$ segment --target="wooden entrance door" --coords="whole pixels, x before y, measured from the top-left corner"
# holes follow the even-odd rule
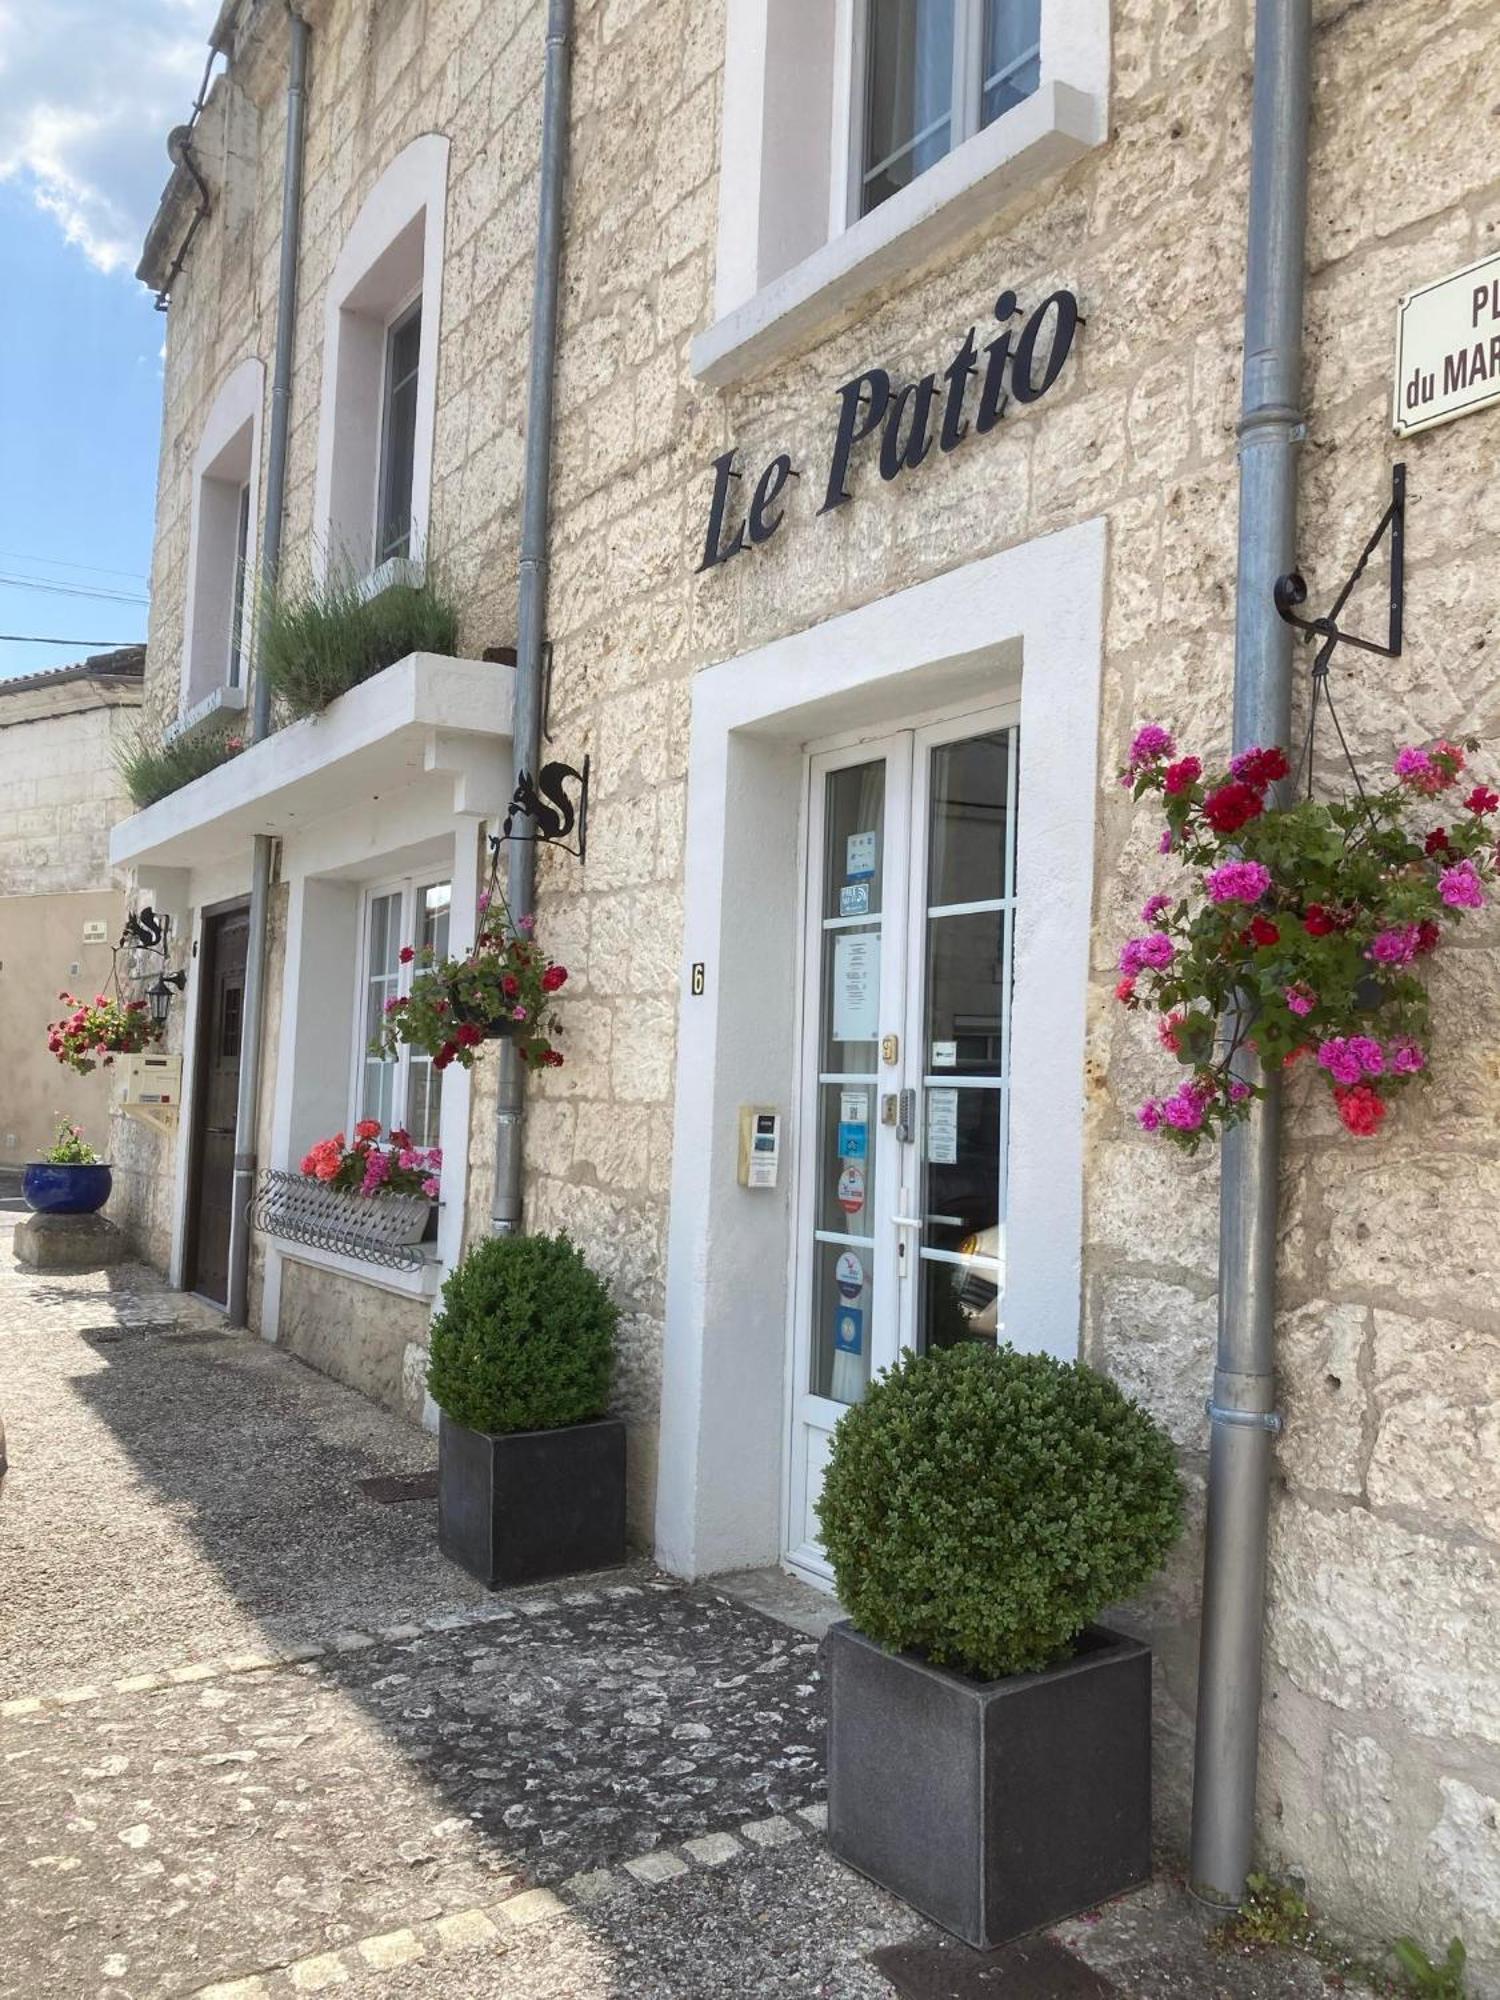
[[[197,1060],[195,1078],[185,1271],[187,1287],[220,1304],[227,1303],[230,1223],[233,1193],[234,1146],[241,1049],[241,1030],[248,937],[248,911],[242,908],[206,919],[202,938]]]

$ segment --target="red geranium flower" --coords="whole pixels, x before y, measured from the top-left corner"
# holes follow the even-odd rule
[[[409,945],[404,945],[398,953],[400,964],[410,964],[415,958],[415,950]]]
[[[545,992],[555,992],[565,984],[568,978],[568,972],[563,966],[555,964],[548,967],[542,976],[541,984]]]
[[[1356,1136],[1374,1136],[1387,1114],[1388,1106],[1370,1084],[1362,1083],[1350,1087],[1334,1089],[1334,1095],[1340,1117],[1346,1128]]]
[[[380,1120],[366,1119],[358,1122],[355,1127],[355,1136],[357,1141],[368,1141],[379,1137],[381,1130]]]
[[[1261,815],[1264,809],[1261,794],[1249,784],[1239,780],[1232,780],[1208,795],[1203,804],[1204,817],[1215,831],[1222,835],[1230,834]]]
[[[1288,775],[1289,767],[1284,751],[1278,746],[1248,752],[1234,760],[1235,775],[1245,783],[1260,790]]]
[[[1441,927],[1435,920],[1425,919],[1418,924],[1418,940],[1415,948],[1417,955],[1426,955],[1435,950],[1441,939]]]
[[[1164,777],[1164,791],[1170,795],[1176,795],[1186,790],[1201,776],[1202,768],[1199,758],[1189,756],[1167,767]]]
[[[1478,815],[1487,815],[1500,809],[1500,794],[1481,785],[1474,788],[1464,801],[1466,809]]]
[[[1134,1000],[1135,981],[1132,976],[1121,977],[1114,990],[1114,996],[1118,1002],[1128,1005],[1133,1004]]]
[[[1338,928],[1335,918],[1320,904],[1310,904],[1303,918],[1304,928],[1309,935],[1319,937],[1329,935]]]
[[[1446,856],[1452,851],[1446,829],[1440,826],[1431,831],[1426,837],[1424,844],[1424,850],[1428,857]]]
[[[1280,931],[1276,924],[1263,915],[1258,914],[1252,920],[1248,928],[1248,935],[1256,946],[1263,947],[1275,945],[1280,939]]]

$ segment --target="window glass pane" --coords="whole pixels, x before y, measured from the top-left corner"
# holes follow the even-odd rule
[[[980,125],[987,125],[1037,90],[1039,82],[1040,0],[984,0],[985,23]]]
[[[952,148],[955,0],[868,0],[864,136],[861,213],[867,213],[942,158]]]
[[[416,422],[418,360],[420,353],[421,307],[420,300],[388,331],[384,420],[382,430],[380,491],[381,505],[376,547],[376,561],[410,553],[411,502]]]
[[[241,686],[243,676],[244,626],[250,509],[250,487],[246,483],[239,492],[235,564],[230,618],[228,680],[230,686]]]
[[[379,1119],[388,1129],[393,1112],[398,1063],[368,1055],[368,1045],[383,1024],[386,1000],[396,995],[399,985],[400,922],[402,899],[399,890],[371,897],[368,904],[366,979],[364,1000],[362,1047],[366,1050],[362,1063],[359,1117]]]
[[[405,1126],[417,1148],[436,1147],[439,1141],[443,1073],[435,1068],[427,1053],[412,1048],[407,1058],[409,1067]],[[430,947],[439,958],[448,955],[451,883],[425,885],[417,891],[418,923],[418,945]]]

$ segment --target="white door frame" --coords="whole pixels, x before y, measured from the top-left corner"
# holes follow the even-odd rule
[[[1004,550],[699,671],[694,680],[685,837],[684,908],[656,1526],[657,1561],[687,1577],[775,1562],[782,1546],[787,1299],[793,1260],[789,1187],[751,1191],[737,1182],[739,1105],[791,1105],[799,1021],[797,958],[804,743],[891,725],[916,712],[1020,698],[1022,820],[1017,856],[1010,1120],[1008,1330],[1018,1344],[1076,1358],[1080,1343],[1086,1052],[1096,807],[1101,785],[1099,697],[1108,530],[1101,518]]]

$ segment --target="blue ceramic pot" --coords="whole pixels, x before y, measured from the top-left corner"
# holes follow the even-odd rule
[[[111,1169],[107,1164],[67,1165],[34,1162],[24,1166],[22,1188],[24,1197],[32,1211],[59,1214],[89,1214],[99,1211],[108,1200],[112,1185]]]

